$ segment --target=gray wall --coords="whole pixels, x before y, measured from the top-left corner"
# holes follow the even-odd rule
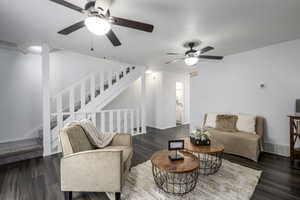
[[[114,99],[107,105],[103,108],[103,110],[118,109],[128,109],[126,108],[133,109],[140,108],[141,100],[141,78],[139,78],[125,90]]]
[[[41,125],[42,114],[41,87],[41,58],[37,55],[23,55],[22,53],[0,49],[0,89],[1,93],[0,104],[0,109],[1,113],[0,118],[0,142],[3,142],[15,140],[19,140],[36,136],[35,130]]]
[[[186,78],[186,74],[178,73],[174,73],[159,71],[157,71],[151,74],[146,74],[146,125],[154,128],[164,129],[177,126],[176,125],[176,81],[180,81],[184,83],[185,89],[185,106],[184,123],[189,123],[189,82]],[[124,91],[104,108],[104,110],[123,108],[135,108],[140,106],[141,102],[141,79],[138,79],[137,81]]]
[[[184,104],[184,122],[185,124],[189,123],[189,81],[186,77],[188,76],[184,73],[174,73],[162,71],[158,71],[153,73],[146,76],[146,82],[147,116],[147,125],[153,127],[164,129],[176,126],[176,82],[179,81],[184,84],[184,91],[185,95]]]
[[[25,55],[19,52],[0,49],[0,90],[1,88],[0,109],[1,112],[0,121],[1,132],[0,137],[0,143],[3,142],[20,140],[35,137],[37,136],[37,131],[42,125],[42,95],[41,72],[41,56],[29,54]],[[127,64],[96,58],[66,51],[58,51],[50,54],[50,70],[51,92],[52,95],[57,93],[66,87],[93,72],[108,69],[118,69],[129,64]]]
[[[193,127],[200,125],[203,118],[204,113],[211,112],[248,113],[265,117],[267,124],[265,138],[267,143],[283,146],[286,150],[289,143],[289,132],[288,119],[287,115],[294,113],[295,99],[300,98],[300,63],[299,59],[300,45],[300,40],[287,42],[226,57],[224,61],[208,63],[200,62],[198,68],[199,76],[191,78],[191,123]],[[265,84],[265,88],[260,88],[261,83]]]
[[[98,58],[89,56],[67,51],[58,51],[50,54],[50,72],[51,90],[51,94],[54,95],[72,84],[77,82],[81,79],[94,72],[105,71],[104,75],[105,77],[108,75],[107,72],[109,70],[117,70],[122,67],[126,67],[128,64]]]

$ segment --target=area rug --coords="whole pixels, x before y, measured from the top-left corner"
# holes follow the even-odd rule
[[[207,176],[200,175],[196,188],[191,192],[183,196],[176,196],[168,194],[162,191],[155,185],[152,174],[151,162],[149,161],[143,163],[133,168],[128,176],[122,192],[121,200],[249,200],[253,193],[261,175],[262,171],[256,170],[233,163],[223,159],[223,163],[220,169],[216,174]]]

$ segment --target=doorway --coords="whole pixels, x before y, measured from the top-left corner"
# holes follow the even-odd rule
[[[184,116],[184,84],[181,82],[176,82],[176,126],[181,126],[183,124]]]

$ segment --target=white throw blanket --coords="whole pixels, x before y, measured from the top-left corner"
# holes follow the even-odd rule
[[[98,148],[103,148],[109,145],[111,142],[115,134],[116,133],[105,133],[99,132],[92,122],[91,121],[87,119],[83,119],[83,120],[67,124],[67,126],[75,124],[79,124],[84,130],[91,143]]]

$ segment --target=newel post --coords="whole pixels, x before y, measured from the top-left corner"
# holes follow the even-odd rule
[[[43,108],[43,156],[47,156],[51,154],[51,147],[50,126],[50,50],[48,45],[43,43],[42,48],[42,88]]]
[[[142,99],[141,104],[141,116],[142,114],[141,119],[142,129],[142,133],[146,133],[146,80],[145,73],[143,73],[143,75],[141,77],[141,95]]]

